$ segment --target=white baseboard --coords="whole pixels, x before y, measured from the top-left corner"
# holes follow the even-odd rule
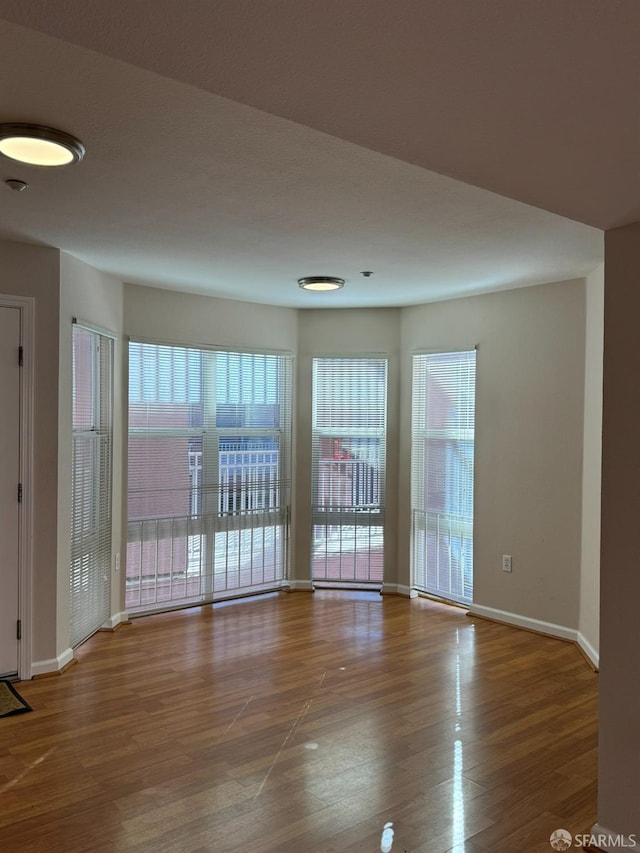
[[[110,618],[103,623],[102,628],[108,630],[113,630],[123,623],[129,621],[128,613],[124,612],[120,612],[111,616]]]
[[[400,584],[396,584],[384,583],[381,592],[384,595],[396,595],[408,598],[416,598],[418,595],[417,591],[408,586]]]
[[[579,647],[597,671],[599,668],[599,653],[584,636],[581,632],[578,632],[577,641]]]
[[[473,603],[469,609],[469,616],[475,615],[529,630],[578,643],[578,630],[556,624],[485,606]]]
[[[69,648],[55,658],[41,661],[35,661],[32,663],[31,672],[32,677],[59,672],[72,661],[74,656],[73,649]]]
[[[597,823],[591,829],[592,836],[589,840],[589,844],[609,853],[616,853],[621,850],[630,851],[640,853],[640,836],[636,835],[625,836],[621,833],[617,833],[602,826]]]

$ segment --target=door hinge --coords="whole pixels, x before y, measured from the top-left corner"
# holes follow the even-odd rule
[[[18,486],[18,491],[17,495],[18,503],[22,503],[23,492],[23,488],[21,483],[19,483]]]
[[[17,631],[16,635],[18,640],[21,640],[22,632],[22,630],[21,619],[17,620]]]
[[[18,351],[18,362],[19,366],[23,366],[24,358],[24,351],[22,346],[19,346]]]

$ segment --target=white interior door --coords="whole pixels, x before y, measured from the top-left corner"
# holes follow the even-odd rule
[[[20,308],[0,307],[0,637],[0,676],[15,674],[18,670],[18,641],[17,637],[19,576],[19,514],[18,491],[20,464],[20,372],[18,356],[20,341]]]

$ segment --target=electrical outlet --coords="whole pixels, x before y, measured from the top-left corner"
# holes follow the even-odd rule
[[[502,554],[502,572],[512,572],[512,559],[511,555]]]

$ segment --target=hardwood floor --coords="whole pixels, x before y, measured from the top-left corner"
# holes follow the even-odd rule
[[[384,822],[394,821],[394,853],[515,853],[552,853],[549,834],[560,827],[584,834],[595,821],[597,678],[573,645],[465,615],[465,611],[426,601],[363,593],[323,591],[268,596],[139,619],[115,633],[99,633],[78,650],[79,664],[60,677],[23,682],[17,687],[35,712],[0,720],[0,849],[17,853],[170,853],[282,852],[371,853],[378,851]]]

